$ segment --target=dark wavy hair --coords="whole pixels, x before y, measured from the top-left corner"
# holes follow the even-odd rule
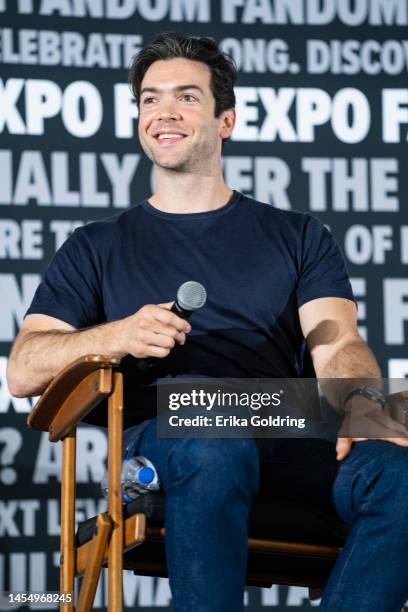
[[[161,32],[151,43],[146,46],[133,58],[129,72],[129,84],[139,107],[141,83],[149,67],[156,61],[183,58],[204,63],[208,66],[211,72],[210,86],[215,100],[215,117],[217,117],[224,111],[235,107],[235,95],[233,89],[237,74],[237,70],[233,59],[219,49],[216,43],[212,38],[206,37],[187,36],[174,32]]]

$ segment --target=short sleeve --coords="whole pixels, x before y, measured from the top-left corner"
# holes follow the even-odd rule
[[[25,315],[34,314],[43,314],[63,320],[78,329],[95,325],[105,321],[98,258],[94,247],[86,234],[84,226],[76,230],[59,249],[45,271],[41,282],[36,291],[31,304]]]
[[[307,214],[301,244],[299,274],[296,293],[298,307],[311,300],[323,297],[342,297],[355,301],[344,259],[340,249],[332,233],[317,219]]]

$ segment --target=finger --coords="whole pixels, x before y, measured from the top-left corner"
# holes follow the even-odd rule
[[[343,460],[349,453],[351,449],[353,441],[353,439],[351,438],[341,438],[341,437],[337,439],[336,448],[336,459],[339,461]]]
[[[164,358],[168,356],[170,352],[170,350],[171,349],[162,347],[150,345],[145,347],[143,358],[151,357],[160,358]],[[135,356],[139,358],[140,357],[137,353]]]
[[[337,434],[338,438],[346,438],[351,437],[350,430],[350,415],[346,414],[342,422],[339,430]]]
[[[380,438],[380,440],[387,441],[400,446],[407,447],[408,449],[408,439],[404,438]]]
[[[175,339],[178,337],[185,339],[185,333],[180,331],[174,327],[170,325],[166,325],[158,321],[153,319],[154,320],[147,322],[149,323],[144,323],[143,328],[144,332],[148,331],[153,333],[165,335],[171,338]]]
[[[164,308],[168,310],[170,310],[175,303],[175,301],[171,301],[171,302],[157,304],[157,306]]]
[[[184,345],[186,341],[186,332],[179,332],[173,327],[167,326],[161,326],[160,328],[156,328],[148,331],[153,331],[153,333],[165,335],[173,339],[176,343],[180,345]]]
[[[174,313],[170,312],[167,308],[161,307],[161,305],[157,305],[159,306],[153,313],[153,317],[157,320],[161,322],[174,327],[180,332],[184,332],[188,333],[191,329],[191,326],[188,321],[178,316]]]
[[[153,331],[145,329],[139,333],[139,341],[143,343],[145,349],[147,350],[151,346],[164,348],[171,349],[175,346],[175,339],[171,336],[166,334],[156,333]]]
[[[184,345],[186,341],[186,334],[182,332],[179,332],[175,337],[175,341],[180,345]]]

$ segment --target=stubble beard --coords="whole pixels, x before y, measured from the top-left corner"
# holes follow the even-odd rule
[[[168,162],[161,161],[160,156],[155,154],[154,148],[147,145],[140,140],[142,148],[147,156],[155,166],[166,171],[180,173],[186,173],[207,174],[208,161],[213,154],[216,147],[215,143],[208,141],[194,144],[177,159],[173,161],[169,160]]]
[[[159,155],[155,156],[153,152],[151,152],[151,159],[154,165],[164,170],[176,172],[192,172],[197,165],[198,167],[197,159],[194,159],[194,153],[191,151],[179,157],[179,159],[165,161],[161,160]]]

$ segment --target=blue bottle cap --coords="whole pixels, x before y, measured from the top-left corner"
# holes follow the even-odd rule
[[[143,466],[138,472],[138,476],[137,476],[140,483],[143,484],[147,485],[151,483],[154,479],[155,475],[155,473],[153,469],[147,466]]]

